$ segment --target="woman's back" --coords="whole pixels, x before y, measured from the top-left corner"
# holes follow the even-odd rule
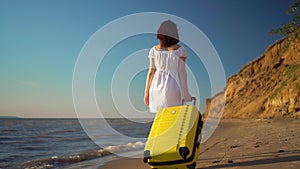
[[[149,93],[150,93],[150,103],[149,107],[151,112],[155,112],[163,108],[182,104],[181,103],[181,88],[179,74],[179,66],[181,61],[182,63],[181,57],[186,57],[186,52],[184,47],[179,47],[174,50],[173,49],[169,50],[161,50],[157,49],[157,45],[151,48],[149,54],[149,58],[154,60],[155,69],[156,69],[151,85]]]
[[[183,47],[178,47],[177,49],[173,50],[163,50],[157,49],[157,46],[155,46],[151,49],[149,57],[154,59],[155,68],[159,71],[174,72],[178,71],[179,67],[180,57],[184,56],[185,50]]]

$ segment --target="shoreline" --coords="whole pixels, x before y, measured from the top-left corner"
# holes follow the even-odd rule
[[[222,119],[213,135],[205,142],[200,145],[200,151],[196,169],[233,168],[253,169],[274,168],[279,168],[296,169],[300,168],[300,119],[251,119],[247,120],[231,119]],[[101,166],[97,169],[115,169],[119,168],[126,169],[150,169],[149,164],[144,164],[142,158],[123,158],[111,161]]]

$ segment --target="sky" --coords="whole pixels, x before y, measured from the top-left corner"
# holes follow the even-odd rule
[[[247,63],[262,55],[269,45],[282,37],[276,36],[271,36],[267,34],[272,28],[277,28],[282,24],[289,21],[289,17],[285,13],[294,0],[194,0],[188,1],[176,0],[152,1],[130,0],[125,1],[107,0],[29,0],[25,1],[19,0],[0,0],[0,116],[15,116],[29,118],[77,118],[76,109],[74,105],[72,92],[74,73],[79,56],[87,43],[96,32],[110,23],[120,18],[138,13],[152,12],[169,14],[183,19],[194,25],[205,34],[217,52],[223,67],[226,79],[237,72]],[[134,111],[141,112],[146,111],[147,107],[143,105],[143,96],[146,74],[146,68],[136,74],[129,82],[129,86],[124,93],[117,93],[113,91],[123,91],[124,86],[120,80],[113,79],[114,74],[126,57],[136,52],[144,58],[143,63],[148,61],[147,51],[158,42],[154,34],[145,33],[124,39],[113,46],[99,64],[94,81],[96,86],[94,90],[98,106],[107,116],[114,117],[122,114],[115,104],[123,104],[114,100],[126,94]],[[199,102],[201,109],[205,111],[205,99],[212,96],[210,79],[205,66],[193,50],[186,46],[189,56],[187,64],[194,74],[198,89],[201,97]],[[115,34],[123,28],[118,27],[101,38],[103,44],[108,43]],[[132,28],[138,28],[142,26],[137,22]],[[87,113],[87,117],[95,117],[93,113]],[[179,26],[179,32],[187,34],[186,30],[181,30]],[[126,66],[122,71],[126,75]],[[154,25],[155,29],[160,25]],[[188,35],[191,39],[194,35]],[[137,61],[136,65],[142,64]]]

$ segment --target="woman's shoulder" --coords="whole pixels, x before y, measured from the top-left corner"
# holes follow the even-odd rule
[[[187,55],[186,48],[184,46],[178,45],[167,48],[160,48],[162,47],[158,44],[159,45],[154,45],[150,50],[150,55],[154,57],[157,53],[162,53],[160,52],[166,53],[166,52],[174,54],[177,56],[182,57],[187,57]]]
[[[161,47],[161,46],[159,43],[158,45],[154,45],[151,49],[155,50],[156,51],[168,51],[172,52],[173,51],[184,50],[186,49],[182,46],[178,44],[170,46],[171,47]]]

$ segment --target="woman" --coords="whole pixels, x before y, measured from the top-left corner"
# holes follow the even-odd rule
[[[144,103],[149,106],[150,112],[156,113],[159,110],[163,108],[172,106],[181,105],[183,99],[186,101],[190,101],[191,97],[188,91],[187,82],[187,75],[186,71],[185,64],[187,57],[186,49],[178,44],[179,40],[178,30],[176,24],[169,20],[162,22],[157,32],[157,37],[160,42],[158,45],[154,46],[150,49],[149,54],[150,64],[146,82],[145,92],[144,99]]]

